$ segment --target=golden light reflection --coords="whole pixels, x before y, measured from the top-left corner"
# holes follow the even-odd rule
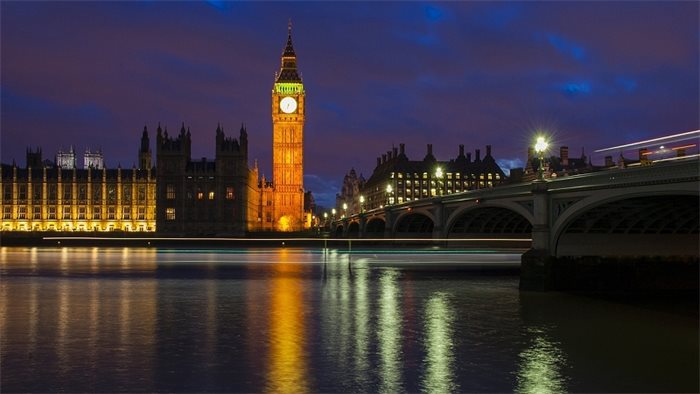
[[[558,393],[567,391],[566,384],[566,379],[562,375],[560,371],[562,367],[567,361],[562,351],[552,342],[548,340],[543,330],[537,329],[530,330],[534,336],[529,347],[519,354],[520,368],[517,378],[517,393]]]
[[[355,303],[354,307],[355,329],[355,352],[354,365],[356,373],[356,379],[363,389],[368,383],[369,367],[368,353],[369,345],[369,324],[371,316],[369,305],[367,283],[368,282],[369,270],[359,264],[355,269],[354,283]]]
[[[453,330],[452,326],[454,313],[451,309],[447,296],[443,293],[436,293],[427,300],[425,311],[425,334],[426,370],[422,380],[423,391],[434,393],[447,393],[459,391],[454,382],[454,359]]]
[[[271,282],[271,304],[269,310],[270,337],[269,370],[267,377],[266,391],[284,393],[301,393],[309,391],[307,373],[307,364],[305,348],[306,330],[304,319],[304,301],[302,295],[302,285],[300,280],[291,275],[278,274],[292,272],[299,269],[299,265],[291,261],[293,254],[285,249],[280,249],[278,256],[278,261],[274,266],[278,273]]]
[[[399,300],[399,292],[397,284],[398,272],[393,270],[388,270],[383,273],[380,279],[380,300],[378,326],[378,337],[380,356],[379,374],[380,378],[380,392],[402,392],[401,381],[401,320]]]

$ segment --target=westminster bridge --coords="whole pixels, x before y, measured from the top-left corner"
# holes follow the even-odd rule
[[[498,240],[526,240],[528,247],[544,256],[697,256],[699,248],[700,160],[695,156],[659,162],[649,165],[614,169],[458,193],[382,207],[334,221],[331,229],[334,236],[343,238],[430,239],[450,241],[487,239]]]

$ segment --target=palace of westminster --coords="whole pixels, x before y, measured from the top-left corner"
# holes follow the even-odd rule
[[[0,166],[1,215],[0,231],[136,231],[194,235],[238,235],[259,231],[301,231],[314,225],[312,196],[303,189],[303,132],[305,120],[305,90],[297,66],[290,25],[286,44],[272,90],[273,156],[272,181],[260,176],[256,163],[251,169],[248,165],[248,136],[245,126],[241,127],[238,138],[227,137],[219,124],[215,133],[216,147],[214,160],[193,161],[191,157],[191,132],[183,123],[178,133],[171,135],[158,124],[156,131],[156,155],[153,161],[148,129],[144,127],[138,152],[138,165],[130,169],[106,169],[101,152],[85,152],[83,169],[76,168],[76,154],[72,148],[67,152],[58,152],[55,162],[42,160],[42,149],[27,149],[25,169],[11,163]],[[492,157],[489,145],[483,161],[476,150],[476,161],[465,155],[462,145],[457,159],[446,162],[436,162],[429,144],[427,157],[421,161],[407,161],[402,143],[400,152],[394,149],[379,159],[373,174],[367,182],[344,182],[342,200],[346,214],[391,204],[482,187],[493,187],[507,179]],[[434,166],[444,164],[444,179],[433,179]],[[350,183],[356,190],[349,190]]]

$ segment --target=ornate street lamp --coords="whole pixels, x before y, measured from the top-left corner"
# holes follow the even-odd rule
[[[437,167],[435,175],[437,179],[436,185],[437,189],[437,193],[439,196],[442,195],[442,188],[440,184],[444,175],[441,167]]]
[[[360,208],[360,213],[363,213],[364,207],[364,205],[365,199],[363,195],[361,195],[359,196]]]
[[[347,215],[347,203],[343,203],[342,207],[343,207],[344,212],[343,217],[346,217]]]
[[[548,143],[546,142],[544,137],[538,137],[534,147],[535,151],[538,155],[539,159],[538,178],[540,180],[544,180],[544,154],[548,147]]]

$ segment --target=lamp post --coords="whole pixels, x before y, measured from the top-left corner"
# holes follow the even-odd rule
[[[323,213],[324,221],[324,227],[328,226],[328,213],[326,212]]]
[[[363,195],[361,195],[359,196],[360,208],[360,213],[363,213],[364,209],[364,205],[365,199]]]
[[[437,179],[436,184],[437,192],[438,196],[441,196],[442,194],[442,188],[440,184],[444,175],[441,167],[437,167],[435,175]]]
[[[343,203],[343,205],[342,206],[344,211],[343,218],[346,217],[347,217],[347,203]]]
[[[391,194],[393,190],[391,184],[387,184],[386,190],[387,196],[387,204],[385,205],[390,205],[391,201]]]
[[[332,221],[335,221],[336,213],[337,212],[335,208],[332,208],[331,212],[332,214]]]
[[[538,180],[544,180],[544,154],[547,149],[548,145],[544,137],[538,137],[534,147],[535,151],[538,155],[539,161],[538,176]]]

